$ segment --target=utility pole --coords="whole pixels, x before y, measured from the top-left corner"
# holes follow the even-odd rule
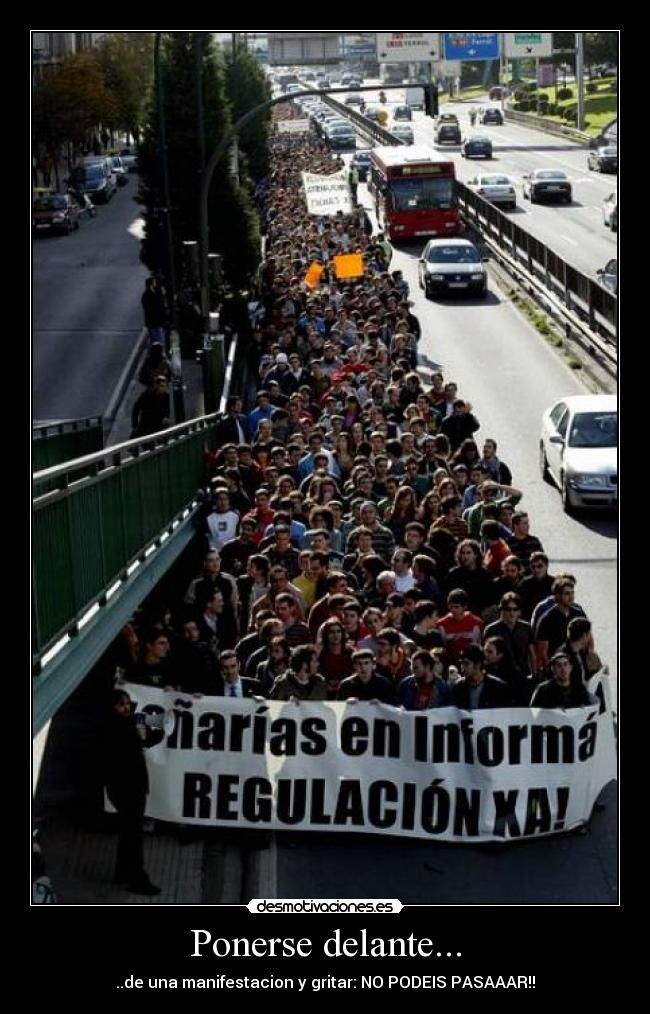
[[[584,125],[585,117],[584,112],[585,102],[584,61],[584,32],[576,32],[576,75],[577,97],[577,111],[576,126],[578,130],[584,130]]]

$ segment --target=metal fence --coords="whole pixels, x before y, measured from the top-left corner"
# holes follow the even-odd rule
[[[102,417],[97,416],[86,418],[34,425],[32,433],[32,471],[37,472],[69,460],[91,454],[102,449],[104,440]]]
[[[131,564],[145,556],[150,546],[158,544],[194,502],[206,476],[205,450],[215,448],[216,414],[185,423],[149,437],[138,439],[36,473],[33,477],[33,586],[33,651],[37,668],[44,653],[65,634],[76,634],[80,618],[96,603],[105,604],[110,587],[125,576]]]

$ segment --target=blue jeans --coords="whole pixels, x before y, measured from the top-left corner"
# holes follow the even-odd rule
[[[149,327],[148,331],[150,343],[159,342],[164,345],[165,344],[166,336],[165,327]]]

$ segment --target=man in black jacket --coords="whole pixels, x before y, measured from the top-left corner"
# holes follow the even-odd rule
[[[556,652],[551,660],[551,666],[552,678],[540,684],[534,692],[530,702],[530,707],[551,708],[570,708],[587,706],[592,702],[584,683],[572,681],[572,662],[565,652]]]
[[[104,746],[105,782],[108,797],[118,814],[120,830],[114,882],[125,885],[130,892],[151,896],[158,895],[161,889],[152,884],[144,868],[142,826],[149,786],[144,750],[149,732],[144,725],[138,725],[132,712],[132,702],[127,692],[117,689],[112,692],[111,712],[106,725]]]
[[[237,394],[227,398],[226,414],[217,425],[216,436],[217,446],[232,444],[238,445],[246,442],[248,438],[248,422],[246,417],[242,412],[242,400]]]
[[[471,438],[480,427],[480,423],[471,412],[471,406],[462,399],[454,399],[452,414],[444,418],[439,430],[446,435],[450,442],[452,451],[456,451],[464,439]]]
[[[507,684],[499,678],[486,673],[483,648],[479,645],[470,645],[463,650],[460,663],[463,675],[453,688],[453,703],[458,707],[464,710],[472,710],[512,706],[512,696]]]

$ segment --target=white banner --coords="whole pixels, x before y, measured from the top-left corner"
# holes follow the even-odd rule
[[[506,32],[505,37],[505,51],[507,56],[512,58],[529,57],[546,57],[552,55],[552,32]]]
[[[279,133],[304,133],[309,132],[310,124],[309,119],[289,119],[285,120],[277,120],[277,129]]]
[[[588,819],[600,790],[616,776],[614,733],[606,676],[597,676],[590,683],[594,705],[565,711],[522,708],[463,711],[453,707],[414,713],[384,705],[307,702],[293,703],[210,697],[197,698],[135,685],[127,686],[137,711],[160,725],[160,742],[146,750],[150,779],[147,815],[162,820],[204,826],[381,833],[462,843],[509,840],[541,836],[574,828]]]
[[[303,172],[302,176],[307,204],[308,213],[315,215],[333,215],[338,211],[345,213],[351,213],[353,209],[350,189],[347,177],[347,169],[330,175],[319,175]]]
[[[439,59],[440,54],[438,32],[377,32],[377,58],[380,63],[384,63],[433,61]]]

